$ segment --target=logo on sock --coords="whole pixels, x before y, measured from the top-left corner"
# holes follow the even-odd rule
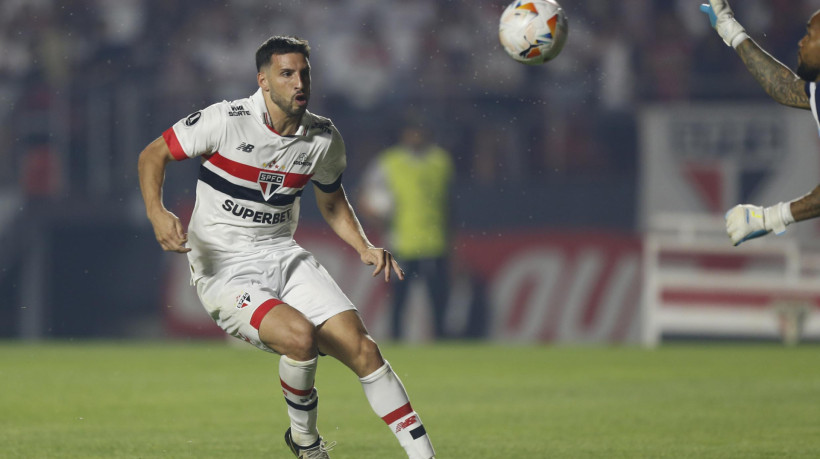
[[[299,400],[300,403],[305,404],[306,404],[312,401],[316,392],[315,387],[311,392],[309,396],[305,397],[301,397]]]
[[[397,433],[417,423],[418,419],[416,415],[412,415],[405,420],[397,424],[395,432]]]

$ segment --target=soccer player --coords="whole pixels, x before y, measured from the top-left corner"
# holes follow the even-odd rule
[[[327,451],[335,444],[325,444],[317,429],[318,395],[314,382],[319,354],[331,355],[349,367],[359,378],[372,409],[387,423],[410,459],[431,459],[435,453],[424,427],[410,403],[405,388],[368,333],[357,310],[314,257],[293,240],[303,188],[312,181],[320,213],[337,235],[356,250],[363,263],[374,266],[373,277],[382,273],[386,283],[394,273],[402,281],[404,273],[389,251],[371,245],[346,197],[341,181],[346,162],[344,142],[332,121],[306,111],[312,91],[309,42],[295,37],[273,36],[256,50],[258,90],[248,98],[216,103],[177,122],[143,150],[139,158],[139,179],[148,217],[163,250],[188,254],[193,284],[205,309],[224,331],[263,350],[279,354],[279,377],[291,423],[284,440],[298,458],[329,458]],[[196,157],[202,158],[196,192],[196,202],[186,235],[179,219],[164,207],[161,195],[167,163]]]
[[[817,87],[817,82],[820,77],[820,11],[816,12],[808,22],[805,35],[798,44],[798,67],[795,73],[762,49],[747,34],[744,29],[735,18],[727,0],[709,0],[709,4],[700,5],[701,10],[709,15],[712,25],[726,44],[734,48],[750,72],[767,93],[776,101],[787,106],[811,110],[820,130],[818,111],[820,104],[820,92]],[[746,204],[738,205],[729,210],[726,215],[726,230],[735,246],[747,240],[763,236],[771,232],[778,234],[784,233],[787,225],[820,216],[820,186],[816,186],[812,191],[800,198],[766,207]]]

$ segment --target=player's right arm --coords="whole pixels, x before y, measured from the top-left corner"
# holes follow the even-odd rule
[[[769,207],[762,207],[748,204],[738,205],[726,213],[726,229],[735,246],[747,240],[767,235],[771,232],[778,234],[783,234],[789,224],[820,217],[820,184],[809,193],[799,198],[789,202],[779,203]]]
[[[701,4],[701,10],[708,15],[712,25],[727,45],[734,48],[751,74],[769,95],[777,102],[788,106],[805,109],[811,109],[809,98],[805,90],[805,82],[798,77],[794,72],[761,48],[747,34],[744,29],[736,20],[727,0],[709,0],[709,4]]]
[[[187,236],[178,217],[166,209],[162,201],[162,191],[165,175],[165,170],[168,163],[175,160],[164,138],[159,137],[146,147],[139,155],[138,168],[140,186],[146,209],[147,216],[152,224],[156,238],[163,250],[184,253],[192,250],[183,246],[187,241]]]
[[[812,190],[812,191],[800,198],[792,202],[790,208],[795,221],[802,221],[815,218],[820,217],[820,184]]]

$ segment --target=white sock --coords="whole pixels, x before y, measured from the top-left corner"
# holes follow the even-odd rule
[[[280,357],[279,368],[280,381],[288,408],[288,414],[291,420],[291,435],[296,444],[302,446],[309,446],[316,442],[319,437],[317,426],[318,406],[318,393],[314,386],[318,357],[307,361],[296,361],[284,355]]]
[[[432,444],[417,413],[413,410],[404,386],[389,364],[386,360],[384,365],[372,373],[360,379],[367,399],[375,413],[384,420],[405,450],[409,459],[432,459],[435,455]]]

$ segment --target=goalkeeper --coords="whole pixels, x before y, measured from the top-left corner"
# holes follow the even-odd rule
[[[699,8],[709,16],[712,25],[726,44],[734,48],[749,71],[768,94],[776,101],[784,105],[811,110],[819,128],[818,108],[820,97],[816,82],[820,76],[820,11],[816,12],[808,22],[805,35],[798,43],[798,69],[794,72],[762,49],[747,34],[745,30],[735,18],[727,0],[709,0],[709,4],[704,4]],[[820,216],[820,185],[809,193],[790,202],[783,202],[767,207],[746,204],[738,205],[729,210],[726,215],[726,229],[734,245],[771,233],[780,234],[785,232],[786,226],[792,223]]]

